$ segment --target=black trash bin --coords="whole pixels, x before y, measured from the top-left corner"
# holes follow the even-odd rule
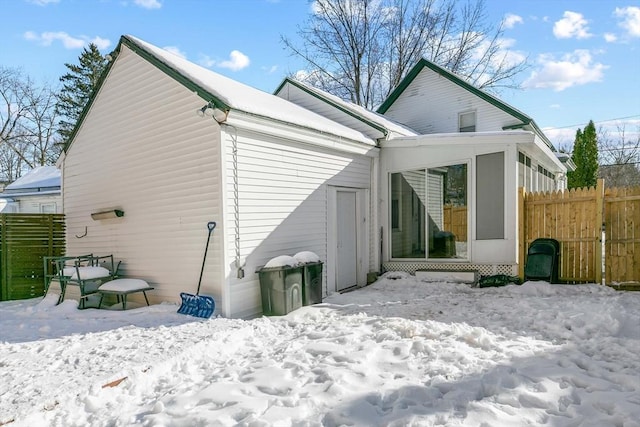
[[[437,231],[433,237],[434,251],[433,255],[436,257],[449,258],[454,258],[456,255],[455,236],[453,233],[446,231]]]
[[[524,273],[524,280],[544,280],[553,283],[559,283],[559,278],[560,244],[557,240],[549,238],[540,238],[533,241],[530,245],[528,250]]]
[[[302,294],[304,306],[311,305],[323,302],[322,301],[323,284],[322,282],[323,264],[318,255],[310,251],[302,251],[295,254],[293,257],[300,265],[303,269],[303,290]]]
[[[303,306],[317,304],[322,302],[322,279],[323,263],[319,261],[317,262],[306,263],[302,265],[303,271],[303,291],[302,295],[303,299]]]
[[[301,307],[302,305],[302,293],[303,269],[299,266],[284,265],[275,267],[263,267],[258,271],[260,284],[263,314],[269,316],[276,316],[285,315]]]

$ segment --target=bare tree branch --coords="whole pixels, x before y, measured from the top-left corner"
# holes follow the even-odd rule
[[[37,87],[33,81],[19,70],[0,67],[0,98],[2,102],[0,106],[0,174],[5,181],[12,181],[19,177],[25,168],[27,169],[42,165],[53,164],[61,151],[55,145],[57,140],[55,108],[56,96],[53,90],[47,86]]]
[[[487,23],[484,0],[471,0],[463,4],[455,0],[314,0],[313,12],[304,26],[298,29],[301,46],[282,36],[285,47],[306,62],[307,68],[304,75],[298,76],[308,83],[352,102],[373,109],[382,102],[406,75],[414,64],[424,57],[459,75],[470,83],[485,89],[518,88],[514,78],[526,68],[526,58],[510,56],[505,49],[502,24],[494,26]]]

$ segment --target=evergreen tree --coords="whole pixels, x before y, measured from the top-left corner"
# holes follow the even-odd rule
[[[88,102],[99,81],[100,77],[105,69],[108,62],[106,58],[100,52],[98,48],[95,44],[91,43],[89,46],[84,48],[79,58],[79,65],[66,63],[64,64],[70,71],[59,78],[63,85],[58,95],[58,101],[56,107],[56,113],[62,117],[59,123],[59,132],[62,138],[64,144],[66,144],[85,106]]]
[[[576,166],[576,170],[568,173],[568,188],[592,187],[596,185],[598,173],[598,156],[597,133],[592,119],[584,129],[584,131],[577,129],[572,158]]]

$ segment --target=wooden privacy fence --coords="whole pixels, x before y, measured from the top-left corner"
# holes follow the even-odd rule
[[[617,283],[640,282],[640,187],[631,187],[627,188],[614,188],[605,190],[604,200],[605,208],[604,213],[605,235],[605,280],[607,284]]]
[[[528,247],[537,238],[554,238],[560,242],[560,262],[559,275],[561,280],[572,283],[601,283],[614,284],[630,282],[640,282],[640,187],[604,190],[604,180],[598,180],[596,187],[567,190],[563,192],[527,193],[521,188],[519,194],[519,258],[520,276],[524,277],[524,269]]]
[[[456,241],[465,242],[467,241],[467,206],[462,206],[444,205],[443,210],[443,229],[453,233]]]
[[[0,214],[0,301],[31,298],[44,295],[44,271],[43,256],[60,256],[64,254],[65,246],[65,223],[63,214]]]

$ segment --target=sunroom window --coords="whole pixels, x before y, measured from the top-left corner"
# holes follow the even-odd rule
[[[391,252],[392,258],[434,259],[467,259],[468,232],[467,183],[467,163],[393,173],[390,178],[392,200],[390,216],[392,221]]]

